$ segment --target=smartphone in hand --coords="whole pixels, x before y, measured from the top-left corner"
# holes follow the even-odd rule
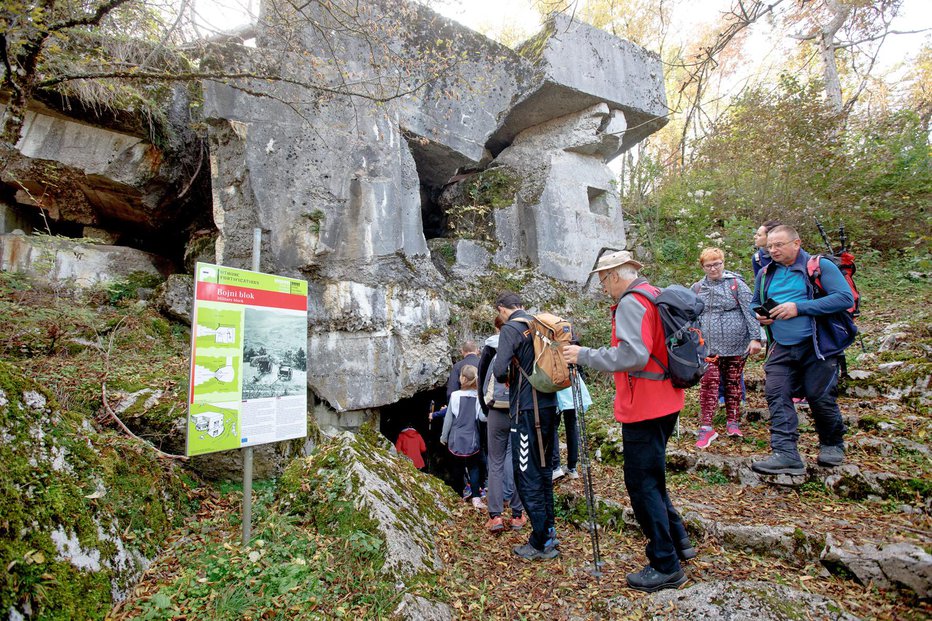
[[[779,304],[772,298],[768,298],[760,305],[752,307],[752,310],[758,315],[767,318],[770,316],[770,311]]]

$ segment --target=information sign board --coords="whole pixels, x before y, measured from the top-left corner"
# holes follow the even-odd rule
[[[303,437],[307,436],[307,281],[204,263],[196,263],[186,454],[190,456]]]

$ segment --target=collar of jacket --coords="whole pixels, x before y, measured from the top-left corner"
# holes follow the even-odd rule
[[[793,264],[787,266],[790,270],[805,273],[807,272],[807,263],[810,256],[806,251],[801,248]],[[776,270],[778,265],[783,265],[773,261],[763,268],[768,274]]]

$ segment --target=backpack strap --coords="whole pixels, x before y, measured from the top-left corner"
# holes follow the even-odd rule
[[[807,262],[807,273],[811,282],[816,288],[818,291],[825,292],[825,291],[821,283],[821,276],[822,272],[820,263],[823,255],[818,255],[810,256]]]
[[[537,390],[531,385],[532,396],[535,428],[540,459],[540,465],[542,469],[546,468],[546,464],[540,419],[537,395]],[[530,384],[530,379],[519,363],[518,368],[520,373],[519,378],[518,393],[520,402],[521,384],[523,378]]]
[[[662,373],[646,371],[645,370],[628,372],[629,376],[645,379],[661,381],[670,378],[669,370],[653,352],[649,352],[650,357],[663,371]],[[621,299],[631,293],[637,293],[647,299],[656,307],[656,296],[649,292],[638,288],[634,288],[628,290],[622,294]]]
[[[532,327],[533,319],[530,319],[522,317],[515,317],[517,318],[509,319],[509,321],[513,321],[520,322],[526,324],[530,329],[531,325]]]

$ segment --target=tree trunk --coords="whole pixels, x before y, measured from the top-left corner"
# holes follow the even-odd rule
[[[835,55],[836,50],[835,35],[848,19],[851,13],[851,8],[834,0],[827,0],[826,5],[832,13],[832,18],[826,25],[822,27],[818,36],[818,45],[823,64],[824,87],[827,100],[834,111],[840,113],[843,108],[843,101],[842,90]]]

